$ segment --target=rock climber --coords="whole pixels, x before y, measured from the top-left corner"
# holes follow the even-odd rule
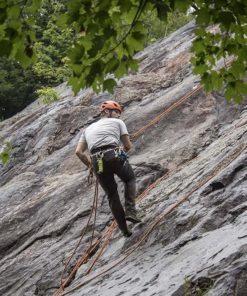
[[[128,237],[132,234],[127,225],[126,220],[136,223],[142,222],[137,215],[135,204],[136,186],[135,176],[132,168],[128,160],[128,156],[126,152],[130,150],[132,146],[126,125],[119,117],[121,116],[122,108],[116,101],[105,101],[101,106],[100,120],[90,125],[83,131],[76,149],[76,154],[79,158],[88,168],[93,170],[101,186],[107,195],[110,207],[113,215],[116,220],[120,230],[124,236]],[[125,188],[125,212],[120,200],[114,175],[116,175],[124,182]],[[86,151],[88,149],[91,155],[89,156]]]

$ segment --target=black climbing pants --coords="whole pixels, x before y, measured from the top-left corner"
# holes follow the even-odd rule
[[[123,232],[127,232],[127,226],[125,218],[125,213],[122,204],[121,204],[117,188],[117,184],[114,177],[115,173],[124,183],[125,187],[125,209],[126,213],[136,213],[135,204],[136,185],[134,172],[131,166],[127,160],[123,162],[117,156],[110,160],[106,160],[104,156],[102,159],[103,163],[103,172],[98,174],[98,166],[97,157],[93,155],[92,161],[94,172],[100,184],[106,193],[108,198],[109,204],[113,215],[116,220],[119,227]]]

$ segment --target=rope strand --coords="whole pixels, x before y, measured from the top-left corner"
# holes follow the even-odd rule
[[[204,179],[187,194],[172,205],[162,213],[158,217],[149,228],[145,230],[143,237],[137,242],[131,250],[125,254],[122,258],[118,260],[109,267],[98,274],[92,277],[66,292],[61,295],[64,296],[69,294],[75,291],[97,278],[108,272],[120,264],[128,258],[132,253],[138,249],[148,236],[159,223],[170,213],[176,208],[186,201],[187,201],[190,196],[208,182],[214,177],[221,171],[231,164],[242,152],[247,149],[247,144],[245,143],[239,145],[231,155],[230,157],[225,157],[222,162],[207,175],[205,179]]]
[[[80,259],[71,273],[64,283],[69,281],[74,275],[80,266],[87,261],[90,255],[100,244],[104,240],[103,244],[98,254],[95,259],[91,265],[88,269],[85,275],[89,274],[99,258],[103,252],[113,232],[116,227],[116,222],[114,221],[109,228],[102,237],[93,243],[92,244],[94,234],[95,222],[94,220],[93,234],[91,239],[90,246],[85,253]],[[163,111],[162,113],[157,116],[146,125],[144,126],[135,133],[131,134],[131,139],[134,140],[144,133],[147,129],[155,124],[187,100],[197,93],[202,89],[202,85],[198,85],[197,87],[182,97],[168,108]],[[168,171],[167,173],[158,179],[153,183],[137,197],[137,201],[139,201],[144,197],[162,180],[168,175]],[[152,227],[150,232],[148,230],[144,232],[143,240],[141,238],[141,243],[143,242],[152,230],[158,223],[154,223]],[[72,257],[75,253],[82,239],[81,238],[72,255],[66,265],[64,270],[61,277],[63,277],[64,272]],[[63,291],[64,284],[63,283],[57,292],[52,296],[56,296],[60,295],[61,287]],[[226,66],[228,67],[234,59],[230,59]],[[83,237],[89,224],[89,221],[83,234]],[[78,286],[78,288],[87,283],[88,281],[83,284]],[[96,211],[95,212],[95,221],[96,219]],[[96,209],[97,211],[97,202],[96,204]],[[90,220],[91,218],[91,212],[90,214]],[[175,170],[171,171],[174,172]],[[62,280],[61,278],[61,284]]]
[[[90,250],[92,246],[92,242],[94,234],[95,223],[96,219],[96,214],[98,198],[98,181],[96,181],[95,188],[95,190],[93,202],[93,206],[88,219],[86,226],[82,232],[79,240],[71,255],[65,265],[61,276],[61,286],[63,290],[67,281],[67,280],[63,282],[63,278],[64,274],[67,269],[68,266],[76,252],[87,230],[92,217],[92,215],[95,207],[94,225],[93,230],[93,231],[90,243],[90,247],[87,249]]]

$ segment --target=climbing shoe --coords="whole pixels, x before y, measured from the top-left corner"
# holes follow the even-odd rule
[[[123,236],[126,237],[130,237],[132,234],[132,232],[128,230],[124,231],[122,231]]]
[[[127,214],[125,218],[126,220],[132,222],[136,224],[137,223],[138,223],[142,222],[140,218],[138,218],[136,214]]]

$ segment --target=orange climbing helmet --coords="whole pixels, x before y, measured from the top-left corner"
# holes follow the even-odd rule
[[[118,111],[122,112],[122,108],[121,105],[114,101],[106,101],[102,103],[101,107],[101,111],[104,111],[106,109],[114,110],[118,110]]]

